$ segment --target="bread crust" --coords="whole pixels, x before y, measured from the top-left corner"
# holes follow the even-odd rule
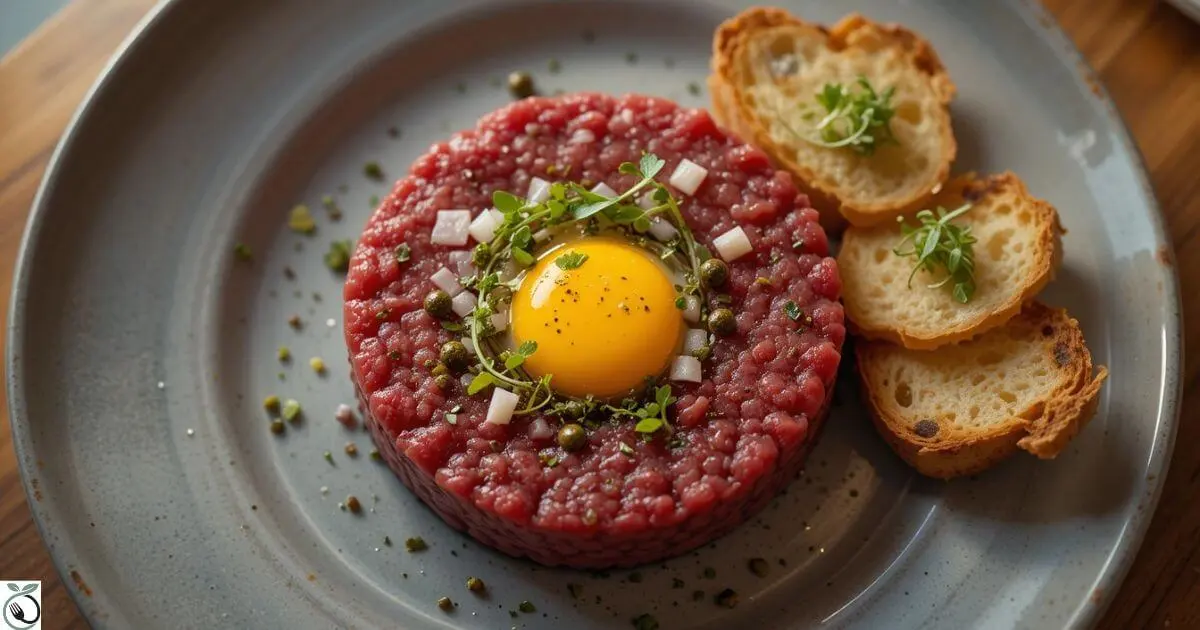
[[[929,350],[970,339],[1005,324],[1020,312],[1023,306],[1035,298],[1054,278],[1062,260],[1061,236],[1065,233],[1055,208],[1045,201],[1032,196],[1020,178],[1010,171],[980,179],[972,172],[952,179],[931,201],[931,206],[940,206],[951,209],[966,203],[978,203],[989,197],[1009,197],[1023,209],[1029,209],[1036,231],[1033,250],[1028,254],[1034,258],[1033,271],[1012,288],[1007,298],[981,318],[931,333],[908,328],[899,322],[871,322],[867,317],[867,307],[855,299],[853,291],[844,291],[843,297],[849,328],[853,333],[868,339],[889,341],[914,350]],[[854,247],[860,228],[852,228],[845,233],[842,248],[843,253]],[[844,274],[852,267],[844,264],[840,266]],[[839,262],[845,260],[840,253]]]
[[[886,343],[861,341],[856,344],[856,359],[866,405],[878,432],[900,457],[924,475],[944,479],[980,473],[1021,449],[1043,459],[1055,458],[1095,414],[1102,385],[1109,373],[1103,365],[1095,370],[1078,323],[1062,309],[1054,309],[1033,301],[1010,324],[1025,332],[1024,342],[1041,344],[1059,370],[1051,393],[1014,416],[984,429],[957,427],[947,421],[936,422],[940,430],[926,437],[921,435],[918,426],[922,419],[910,417],[896,404],[889,388],[883,386],[879,362],[886,352],[915,352],[895,349]]]
[[[920,208],[947,177],[957,152],[948,106],[957,90],[932,46],[917,34],[899,25],[876,23],[857,13],[849,14],[831,28],[803,21],[780,8],[759,7],[750,9],[724,22],[714,34],[712,65],[708,84],[713,101],[713,114],[718,122],[745,140],[762,148],[780,165],[794,175],[798,187],[806,194],[821,214],[822,226],[838,232],[847,223],[858,226],[878,225]],[[737,61],[746,51],[749,42],[770,30],[782,27],[800,29],[810,36],[821,38],[830,51],[840,51],[859,46],[870,46],[874,49],[893,48],[899,51],[909,63],[926,76],[939,103],[937,127],[940,131],[942,151],[935,175],[924,189],[928,192],[899,199],[850,200],[847,189],[793,160],[770,135],[743,93],[738,78]]]

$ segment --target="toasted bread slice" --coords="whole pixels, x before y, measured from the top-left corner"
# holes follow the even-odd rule
[[[948,287],[929,288],[944,277],[944,271],[920,271],[908,281],[916,260],[892,253],[902,238],[898,224],[868,228],[846,229],[838,256],[846,313],[854,331],[864,337],[891,341],[912,349],[929,349],[965,340],[1004,324],[1051,281],[1061,261],[1061,226],[1055,209],[1045,201],[1032,197],[1021,180],[1010,172],[979,179],[970,174],[953,179],[930,203],[951,210],[969,202],[972,208],[952,222],[969,226],[977,241],[973,246],[976,290],[967,304],[957,303]]]
[[[898,25],[881,25],[851,13],[830,29],[801,20],[778,8],[752,8],[723,23],[715,34],[710,85],[715,119],[745,140],[763,148],[779,164],[791,172],[822,215],[822,225],[837,227],[839,210],[852,225],[867,226],[888,222],[901,214],[917,209],[947,177],[956,152],[948,106],[956,90],[933,48],[918,35]],[[827,84],[838,83],[851,87],[861,75],[879,92],[893,87],[891,130],[899,143],[879,145],[872,155],[863,155],[850,148],[827,148],[811,143],[813,120],[804,118],[817,104],[815,94]]]
[[[1006,324],[974,340],[930,352],[910,350],[884,342],[859,342],[856,355],[866,403],[878,430],[899,455],[923,474],[941,479],[978,473],[1021,449],[1043,458],[1054,458],[1094,415],[1099,391],[1108,371],[1102,365],[1094,376],[1092,359],[1077,323],[1063,310],[1050,308],[1034,302]]]

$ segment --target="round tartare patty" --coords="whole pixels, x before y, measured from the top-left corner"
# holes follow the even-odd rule
[[[722,132],[707,113],[657,98],[586,93],[518,101],[482,118],[475,129],[459,133],[422,155],[374,213],[357,244],[344,289],[345,332],[353,377],[368,426],[382,455],[402,481],[449,524],[504,552],[547,564],[593,568],[642,564],[682,553],[720,536],[762,508],[798,472],[829,405],[845,333],[838,272],[816,214],[785,172],[775,171],[764,152]],[[734,310],[738,331],[715,342],[700,383],[671,383],[678,398],[671,417],[675,439],[643,442],[629,421],[607,422],[589,433],[588,445],[575,453],[558,450],[553,433],[562,421],[545,415],[515,416],[508,425],[486,423],[488,395],[468,396],[461,379],[440,390],[432,373],[441,344],[463,334],[449,331],[422,309],[423,297],[435,288],[429,277],[448,262],[453,247],[430,244],[430,234],[439,210],[490,208],[494,190],[524,194],[533,176],[627,189],[637,180],[617,170],[622,162],[637,162],[644,151],[654,153],[668,163],[657,178],[663,182],[685,157],[709,170],[695,195],[674,194],[697,241],[713,250],[713,239],[738,225],[748,234],[754,251],[731,262],[727,292]],[[397,260],[401,244],[412,252],[408,261]],[[546,464],[544,452],[553,452],[557,462]],[[454,424],[444,414],[455,409]]]

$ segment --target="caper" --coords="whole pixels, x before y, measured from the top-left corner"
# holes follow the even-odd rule
[[[433,317],[441,319],[448,318],[452,312],[452,297],[446,292],[439,289],[435,289],[426,296],[424,302],[424,310]]]
[[[562,448],[568,451],[576,451],[584,447],[587,442],[587,437],[584,429],[581,425],[573,423],[567,423],[562,426],[559,431],[557,437],[557,441]]]
[[[491,258],[491,251],[489,243],[479,243],[472,251],[472,261],[476,268],[480,269],[484,269]]]
[[[737,330],[737,323],[734,314],[730,309],[724,308],[719,308],[712,311],[708,316],[707,321],[709,330],[714,333],[724,336],[732,335]]]
[[[728,279],[729,273],[728,265],[722,260],[715,258],[709,258],[700,265],[700,275],[706,286],[713,288],[717,288],[723,286]]]
[[[435,385],[444,392],[448,390],[453,385],[454,378],[447,374],[442,374],[435,377]]]
[[[521,71],[516,71],[509,74],[508,79],[508,88],[511,94],[516,98],[521,99],[535,95],[535,90],[533,78],[529,73]]]
[[[451,370],[456,371],[461,371],[467,368],[470,362],[470,355],[464,344],[458,341],[449,341],[442,345],[440,351],[440,358],[442,363]]]

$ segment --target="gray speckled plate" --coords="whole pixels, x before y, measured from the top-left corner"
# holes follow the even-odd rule
[[[1070,45],[1038,9],[1018,2],[907,1],[787,2],[808,17],[831,20],[851,8],[914,27],[936,43],[962,92],[953,109],[962,151],[958,169],[1013,169],[1060,209],[1069,233],[1064,270],[1045,297],[1079,317],[1098,360],[1113,368],[1096,420],[1057,462],[1018,457],[977,479],[945,484],[916,477],[877,439],[847,387],[804,476],[760,516],[708,549],[639,571],[600,576],[537,567],[496,554],[446,528],[370,457],[343,455],[347,440],[368,451],[368,436],[333,422],[333,407],[351,398],[340,331],[339,280],[320,259],[330,239],[354,237],[383,187],[362,176],[363,162],[377,160],[396,177],[429,143],[509,100],[493,81],[512,69],[533,69],[544,88],[651,92],[699,106],[713,27],[745,2],[457,1],[264,2],[177,0],[157,9],[99,83],[60,146],[37,200],[17,273],[7,361],[15,442],[36,519],[83,612],[100,628],[627,627],[632,616],[652,612],[665,628],[794,627],[922,628],[1085,627],[1098,617],[1130,564],[1153,510],[1171,449],[1178,400],[1179,308],[1159,216],[1129,136]],[[303,401],[306,418],[280,438],[271,434],[259,401],[270,392]],[[298,201],[312,205],[321,225],[314,239],[286,230],[286,213]],[[735,610],[717,608],[710,597],[727,586],[741,593]],[[491,594],[477,598],[462,586],[469,574],[484,578]],[[331,192],[347,216],[333,223],[320,208]],[[757,578],[745,566],[748,557],[766,557],[771,574]],[[416,534],[432,544],[424,553],[408,554],[401,543]],[[358,517],[338,508],[349,493],[368,508]],[[330,374],[320,378],[306,366],[309,356],[325,357]],[[254,249],[252,263],[234,261],[235,241]],[[459,604],[449,615],[433,605],[445,593]],[[280,344],[292,347],[293,364],[274,359]],[[514,612],[522,599],[535,603],[535,613]],[[285,323],[293,313],[305,321],[300,331]]]

